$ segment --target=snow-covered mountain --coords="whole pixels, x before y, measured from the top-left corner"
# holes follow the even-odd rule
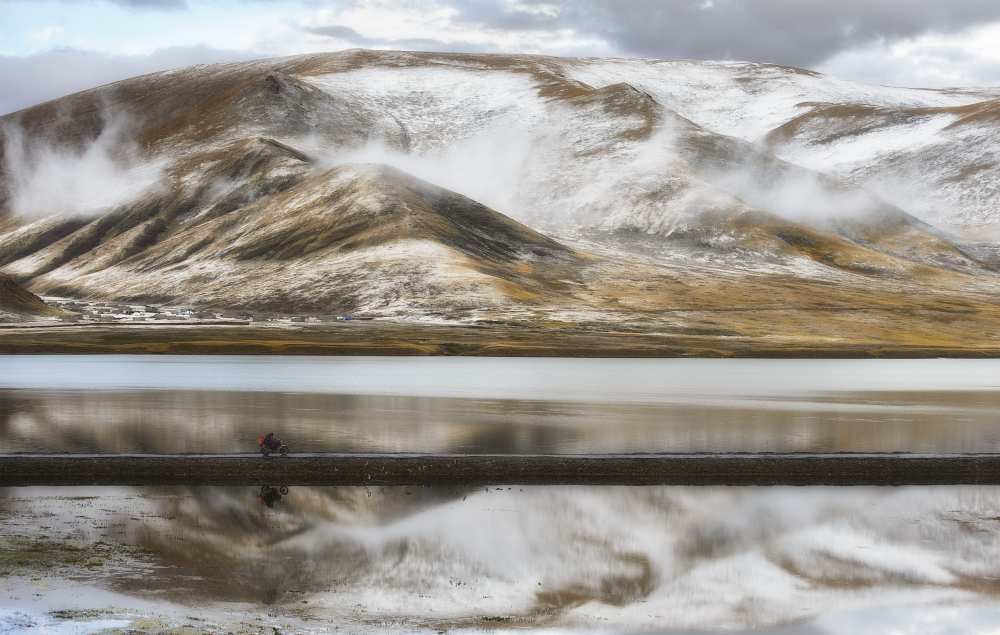
[[[0,182],[0,267],[38,293],[314,311],[361,310],[390,315],[465,319],[545,311],[550,315],[663,320],[667,309],[784,303],[851,302],[874,289],[892,306],[912,303],[913,294],[992,297],[999,289],[990,230],[1000,226],[998,91],[876,88],[797,69],[764,64],[351,51],[160,72],[80,93],[3,117],[3,178]]]

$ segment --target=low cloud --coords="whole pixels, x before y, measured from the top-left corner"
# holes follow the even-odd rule
[[[392,166],[435,185],[460,193],[494,209],[517,218],[521,217],[517,194],[524,181],[524,173],[533,148],[534,139],[528,130],[507,127],[495,126],[469,138],[453,141],[445,147],[423,153],[406,153],[394,148],[391,144],[378,140],[359,148],[347,149],[332,146],[317,138],[295,139],[291,144],[317,159],[320,165],[326,167],[351,163],[374,163]]]
[[[162,160],[144,160],[130,134],[134,127],[132,119],[126,115],[105,111],[102,131],[93,141],[78,149],[67,148],[51,140],[29,138],[18,125],[10,122],[3,126],[4,173],[8,194],[8,205],[12,214],[23,217],[37,217],[56,214],[75,216],[96,214],[135,199],[161,182],[165,165]]]
[[[749,208],[769,212],[790,220],[817,226],[883,212],[887,204],[869,192],[855,188],[846,188],[818,173],[779,162],[749,149],[724,162],[702,163],[685,148],[685,132],[670,120],[662,122],[649,138],[624,149],[597,151],[582,159],[578,154],[581,141],[571,129],[554,124],[548,133],[504,118],[472,135],[423,152],[407,153],[381,141],[352,149],[332,146],[317,137],[288,140],[291,144],[317,159],[321,167],[353,163],[375,163],[389,165],[436,185],[460,193],[530,226],[558,233],[573,232],[583,228],[615,229],[626,226],[664,235],[709,213]]]
[[[817,225],[830,221],[850,219],[875,214],[886,208],[884,203],[862,189],[840,189],[817,173],[791,168],[775,174],[770,178],[762,178],[765,167],[751,162],[709,175],[709,180],[714,186],[735,196],[752,207],[779,215],[789,220]]]

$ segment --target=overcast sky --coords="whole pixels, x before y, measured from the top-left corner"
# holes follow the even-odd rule
[[[874,83],[932,87],[1000,84],[1000,0],[298,0],[0,0],[0,114],[75,91],[142,73],[193,64],[353,48],[540,53],[557,55],[756,60],[813,68],[840,77]]]

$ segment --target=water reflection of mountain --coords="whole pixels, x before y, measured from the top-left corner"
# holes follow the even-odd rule
[[[1000,451],[1000,430],[994,423],[1000,395],[994,392],[921,392],[843,393],[787,399],[728,400],[723,403],[632,404],[282,393],[191,391],[53,391],[0,389],[0,452],[253,452],[258,434],[274,430],[298,451],[480,452],[499,453],[699,451]]]
[[[169,574],[149,576],[123,590],[160,596],[253,602],[291,611],[307,599],[310,612],[337,614],[350,611],[381,620],[404,614],[415,623],[449,626],[475,625],[485,616],[505,616],[515,625],[581,624],[608,618],[624,627],[647,628],[653,622],[694,629],[710,623],[734,628],[780,624],[839,607],[875,606],[881,601],[970,602],[996,595],[1000,493],[996,488],[679,488],[657,487],[593,488],[293,488],[273,510],[257,502],[257,488],[200,488],[149,490],[157,510],[137,525],[136,542],[157,556]]]
[[[313,619],[350,615],[359,620],[453,627],[617,624],[635,631],[662,624],[677,629],[717,626],[736,629],[787,623],[840,607],[850,609],[893,602],[937,603],[990,601],[997,595],[1000,495],[995,488],[809,489],[763,488],[329,488],[295,487],[272,508],[258,501],[259,487],[135,488],[128,497],[95,500],[84,523],[106,543],[121,541],[144,548],[154,562],[106,582],[128,594],[190,602],[250,602]],[[52,391],[0,390],[0,451],[143,452],[253,452],[258,433],[273,430],[302,450],[477,451],[503,452],[763,449],[991,451],[999,448],[994,393],[846,393],[767,403],[595,404],[501,400],[192,391]],[[2,513],[23,515],[32,498],[16,507],[1,497]],[[59,513],[75,519],[80,510],[68,499]]]

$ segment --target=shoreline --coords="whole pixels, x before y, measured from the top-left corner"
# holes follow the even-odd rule
[[[399,322],[370,321],[318,326],[204,324],[186,325],[41,325],[28,328],[7,328],[0,330],[0,354],[135,354],[302,355],[333,356],[350,355],[621,358],[883,358],[1000,358],[1000,343],[989,341],[980,344],[916,343],[909,341],[866,341],[843,337],[836,340],[805,336],[747,336],[694,334],[659,330],[612,330],[604,326],[582,326],[567,328],[556,326],[418,324]]]

